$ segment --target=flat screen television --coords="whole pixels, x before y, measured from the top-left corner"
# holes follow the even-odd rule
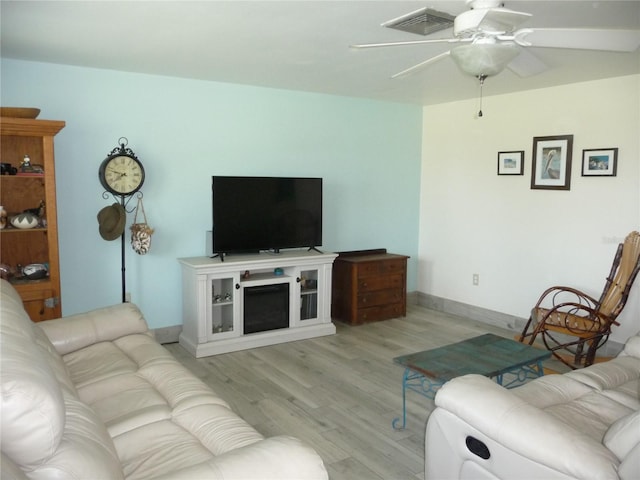
[[[322,245],[322,178],[268,177],[226,176],[212,176],[213,220],[213,253],[217,254],[258,252],[268,250],[276,252],[286,248],[314,248]]]

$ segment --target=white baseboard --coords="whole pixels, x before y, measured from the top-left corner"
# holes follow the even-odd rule
[[[415,292],[416,300],[416,304],[434,310],[466,318],[513,331],[514,335],[521,333],[528,319],[510,315],[476,306],[467,304],[428,294],[421,292]],[[607,356],[615,356],[623,349],[624,344],[610,340],[598,350],[598,355]]]
[[[415,292],[407,292],[407,305],[419,305],[418,292],[413,291]]]
[[[182,325],[174,325],[176,326],[165,327],[152,330],[154,334],[156,341],[161,344],[176,343],[179,341],[179,336],[182,330]]]
[[[521,332],[526,323],[527,319],[522,318],[483,308],[420,292],[417,293],[418,300],[417,304],[433,310],[439,311],[471,319],[516,332]]]

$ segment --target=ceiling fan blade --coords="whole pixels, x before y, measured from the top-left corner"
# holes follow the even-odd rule
[[[521,48],[518,56],[507,65],[507,68],[512,71],[517,75],[521,77],[529,77],[540,73],[548,69],[547,65],[543,62],[540,59],[525,48]]]
[[[406,75],[424,67],[428,65],[436,62],[450,55],[450,51],[447,51],[440,54],[430,58],[420,63],[402,71],[395,74],[390,78],[394,79]]]
[[[521,24],[530,18],[532,15],[528,13],[515,11],[504,8],[490,8],[478,26],[483,30],[506,31],[512,31]]]
[[[518,37],[518,31],[514,35],[518,38],[519,44],[537,47],[578,49],[629,52],[637,50],[640,45],[640,30],[593,29],[569,29],[535,28]]]
[[[465,37],[473,35],[479,31],[495,33],[500,33],[513,32],[516,27],[532,16],[530,14],[497,7],[495,8],[481,8],[466,11],[457,16],[454,22],[454,35]]]
[[[392,42],[382,43],[358,44],[350,45],[350,48],[361,49],[368,48],[372,48],[394,46],[416,45],[423,44],[451,43],[458,43],[464,41],[471,41],[471,39],[446,38],[448,39],[436,39],[426,40],[406,41]]]

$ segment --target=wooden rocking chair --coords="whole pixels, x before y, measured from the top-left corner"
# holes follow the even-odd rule
[[[544,292],[532,310],[531,315],[519,339],[520,343],[527,340],[530,345],[539,336],[547,349],[557,358],[572,369],[591,365],[595,360],[596,352],[608,339],[612,325],[619,325],[616,319],[623,309],[634,281],[640,269],[640,233],[634,231],[629,234],[623,243],[619,244],[610,273],[607,279],[600,299],[596,300],[574,288],[557,286],[551,287]],[[564,352],[569,353],[573,359],[572,364]],[[547,304],[551,303],[552,307],[542,307],[543,303]]]

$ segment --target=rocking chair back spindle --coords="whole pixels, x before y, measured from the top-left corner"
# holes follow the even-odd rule
[[[640,234],[637,232],[632,232],[626,239],[624,243],[619,245],[612,269],[607,279],[603,293],[599,301],[601,312],[615,320],[625,306],[631,288],[637,275],[640,270]]]

